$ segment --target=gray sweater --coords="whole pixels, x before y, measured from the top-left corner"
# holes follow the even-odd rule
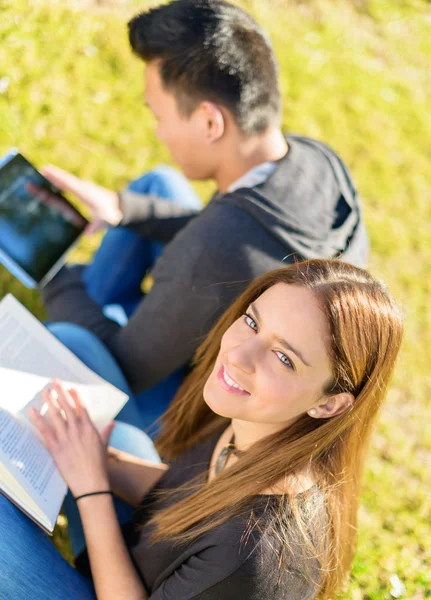
[[[267,271],[301,258],[340,258],[361,267],[367,265],[368,243],[356,192],[347,169],[338,156],[324,144],[299,136],[287,136],[289,151],[266,181],[250,188],[241,188],[223,195],[216,193],[209,203],[201,212],[186,210],[156,198],[127,192],[122,193],[124,220],[120,223],[148,238],[165,242],[165,250],[152,271],[153,288],[142,300],[126,326],[122,328],[104,315],[101,308],[88,296],[80,276],[80,267],[65,267],[45,288],[43,294],[49,317],[53,321],[69,321],[90,329],[105,343],[119,363],[133,391],[137,393],[153,386],[178,368],[188,363],[197,347],[217,319],[254,278]]]

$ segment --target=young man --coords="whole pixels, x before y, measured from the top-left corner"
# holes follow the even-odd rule
[[[192,190],[180,175],[167,167],[146,174],[119,195],[53,167],[46,167],[45,174],[60,188],[71,191],[92,209],[95,226],[102,222],[114,227],[108,231],[91,266],[64,268],[45,289],[44,297],[50,319],[82,326],[90,332],[68,325],[54,326],[53,331],[95,370],[108,377],[116,368],[103,343],[117,361],[133,393],[139,393],[160,384],[141,396],[141,420],[131,416],[123,418],[144,427],[164,410],[181,378],[177,370],[187,365],[208,330],[222,312],[254,277],[285,262],[312,257],[337,257],[363,267],[367,257],[367,240],[355,189],[344,164],[334,152],[322,143],[299,136],[283,135],[280,129],[280,98],[277,80],[278,68],[268,39],[251,17],[238,8],[218,0],[178,0],[140,14],[128,24],[132,50],[145,61],[145,100],[157,119],[157,136],[164,142],[187,178],[198,180],[214,179],[218,191],[202,211]],[[121,304],[130,320],[123,326],[106,317],[102,308],[109,304]],[[153,289],[143,296],[139,287],[143,277],[159,255],[152,272]],[[103,357],[103,364],[98,370],[97,359]],[[177,371],[176,379],[167,377]]]

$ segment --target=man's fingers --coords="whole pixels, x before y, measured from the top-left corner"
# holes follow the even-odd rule
[[[40,187],[29,181],[26,185],[27,190],[34,196],[35,196],[43,203],[54,207],[61,211],[64,204],[59,197],[54,194],[54,193]]]
[[[69,191],[79,196],[82,192],[82,180],[62,169],[53,165],[47,165],[41,168],[42,175],[46,177],[53,184],[60,189]]]
[[[53,208],[63,215],[66,220],[76,226],[81,227],[85,224],[85,220],[78,211],[61,196],[46,189],[40,187],[32,182],[28,182],[25,186],[28,192],[39,199],[44,204]]]
[[[88,226],[86,227],[85,232],[87,235],[91,235],[95,233],[104,227],[104,223],[101,219],[95,218],[94,219],[94,220],[90,222]]]

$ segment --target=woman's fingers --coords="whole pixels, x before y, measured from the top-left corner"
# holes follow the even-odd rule
[[[68,427],[71,432],[75,432],[83,426],[89,426],[94,428],[93,424],[86,408],[82,402],[78,392],[72,388],[67,391],[59,381],[55,380],[52,385],[57,394],[57,400],[59,407],[63,410],[67,420]]]
[[[35,408],[30,408],[29,412],[29,416],[32,422],[41,435],[43,440],[45,444],[48,449],[52,449],[56,443],[57,439],[55,433],[50,425]]]
[[[60,407],[58,403],[58,394],[56,400],[54,400],[52,389],[44,390],[43,394],[48,404],[48,410],[47,415],[50,421],[56,435],[57,439],[63,439],[67,434],[67,424],[66,420],[62,415]]]
[[[82,402],[80,397],[77,391],[73,388],[68,391],[71,397],[74,402],[77,414],[79,414],[79,418],[80,418],[82,422],[86,423],[87,422],[92,424],[90,417],[86,408]]]
[[[89,426],[94,429],[94,425],[91,420],[86,408],[83,404],[78,393],[75,389],[66,390],[60,381],[54,380],[50,386],[42,391],[42,396],[44,400],[48,405],[48,409],[45,415],[38,414],[37,422],[33,417],[35,413],[31,411],[32,419],[41,433],[51,432],[57,441],[64,440],[77,432],[83,433],[82,426]]]
[[[106,448],[107,447],[108,447],[110,437],[114,428],[116,424],[115,421],[114,421],[105,426],[105,428],[101,431],[100,435],[102,442]]]
[[[72,399],[70,396],[70,394],[58,380],[54,380],[52,383],[52,389],[54,389],[57,394],[57,400],[60,407],[64,412],[66,416],[69,423],[72,424],[79,418]]]

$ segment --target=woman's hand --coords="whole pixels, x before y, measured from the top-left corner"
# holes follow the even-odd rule
[[[109,424],[100,435],[90,419],[86,409],[83,405],[76,390],[66,390],[58,381],[54,381],[51,386],[42,392],[43,398],[48,403],[48,410],[45,417],[33,408],[29,410],[31,420],[41,435],[44,442],[61,474],[68,485],[74,497],[88,493],[110,489],[107,462],[107,446],[109,438],[115,423]],[[55,400],[52,393],[56,394]]]

